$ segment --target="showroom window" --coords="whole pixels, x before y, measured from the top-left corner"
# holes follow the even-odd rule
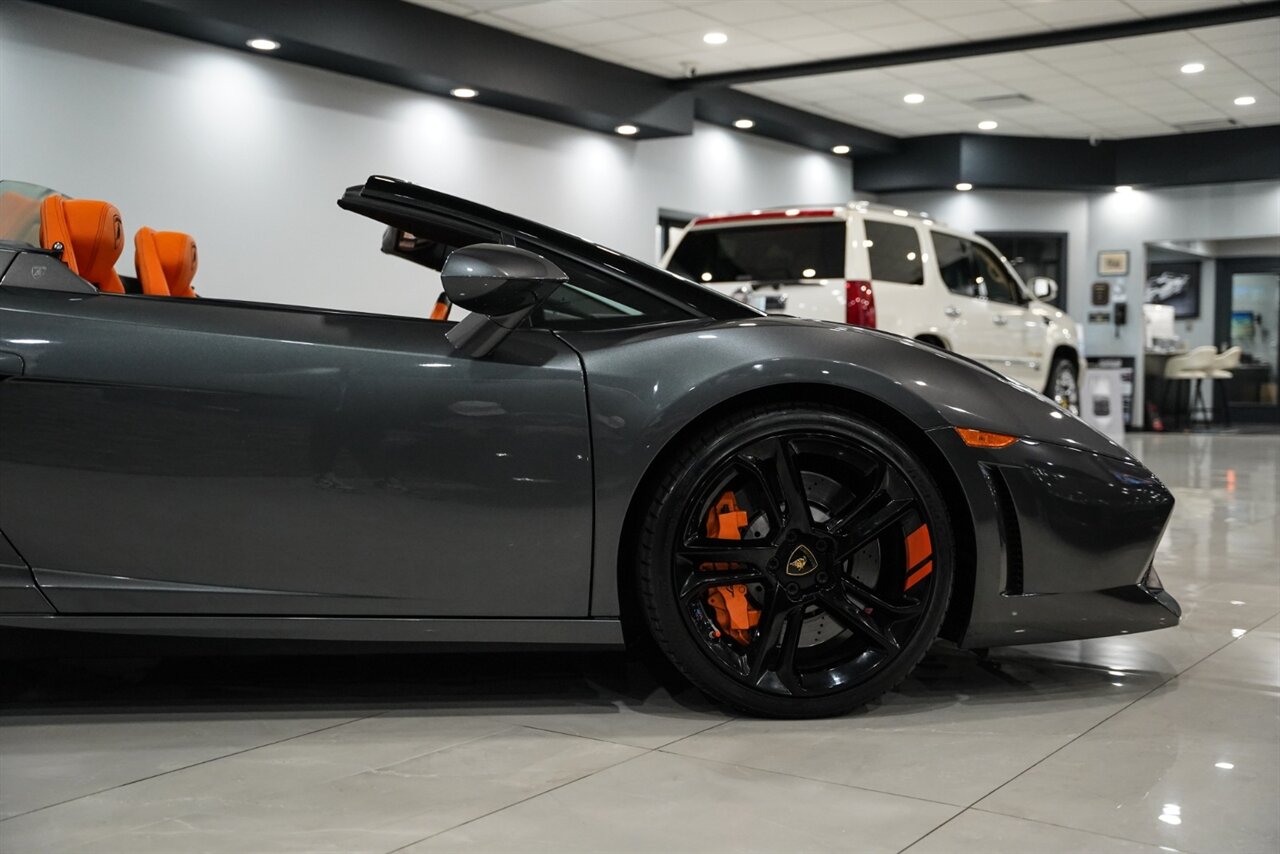
[[[668,266],[669,270],[696,282],[798,281],[806,279],[843,278],[846,225],[842,220],[823,223],[784,224],[723,228],[691,231],[685,235]]]
[[[915,227],[866,219],[865,225],[872,280],[914,285],[923,285],[923,267],[919,237]]]

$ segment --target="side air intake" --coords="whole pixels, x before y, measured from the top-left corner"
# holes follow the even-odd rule
[[[1005,547],[1006,573],[1005,593],[1009,595],[1021,595],[1024,591],[1024,571],[1022,537],[1016,510],[1009,487],[1001,470],[997,467],[991,467],[986,470],[999,510],[999,521],[1003,543]]]

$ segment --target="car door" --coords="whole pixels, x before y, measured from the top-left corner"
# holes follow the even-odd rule
[[[980,293],[970,240],[932,228],[931,234],[937,268],[946,289],[942,310],[947,338],[955,351],[995,366],[1003,360],[999,353],[1000,343],[996,336],[997,326],[992,320],[988,300]]]
[[[65,613],[484,616],[583,616],[588,612],[593,480],[584,381],[578,356],[550,331],[518,330],[485,360],[459,356],[444,338],[453,323],[201,299],[153,298],[0,287],[0,348],[22,358],[22,376],[0,383],[0,524],[58,610]]]
[[[1040,318],[1028,309],[1028,301],[1011,269],[992,248],[975,241],[969,241],[976,273],[976,279],[980,292],[988,300],[988,313],[994,327],[992,342],[995,354],[1003,359],[998,369],[1017,380],[1038,388],[1044,351],[1044,325]]]

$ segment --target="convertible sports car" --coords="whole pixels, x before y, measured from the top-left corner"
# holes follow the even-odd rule
[[[138,287],[114,271],[125,238],[120,214],[106,202],[67,199],[32,185],[7,184],[0,196],[0,611],[0,625],[170,636],[608,645],[647,634],[690,680],[712,696],[752,713],[796,717],[842,713],[894,687],[940,635],[967,648],[1050,641],[1171,627],[1180,616],[1151,563],[1174,501],[1162,484],[1126,451],[1043,397],[961,357],[894,335],[833,323],[765,315],[739,302],[619,254],[526,220],[397,180],[377,176],[345,192],[338,205],[388,226],[381,250],[441,274],[437,319],[453,304],[470,312],[460,323],[193,297],[194,243],[187,235],[146,230],[138,236]]]

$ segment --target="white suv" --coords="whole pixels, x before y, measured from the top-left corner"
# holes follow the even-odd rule
[[[840,207],[775,209],[705,217],[692,221],[665,255],[663,264],[668,270],[741,299],[767,311],[871,327],[924,341],[966,355],[1078,411],[1079,381],[1083,366],[1081,337],[1074,321],[1062,311],[1036,298],[995,248],[979,236],[956,230],[901,209],[859,202]],[[1038,296],[1052,300],[1058,284],[1047,278],[1033,281]]]

